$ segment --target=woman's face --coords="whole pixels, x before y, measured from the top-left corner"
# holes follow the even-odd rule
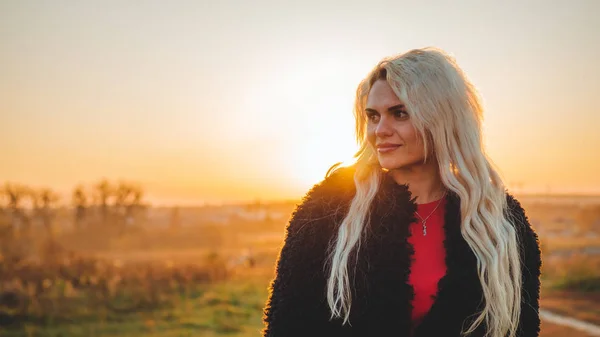
[[[386,80],[376,80],[369,93],[365,110],[368,124],[367,131],[368,141],[376,151],[380,165],[387,170],[410,168],[410,166],[423,164],[424,156],[424,148],[423,143],[412,123],[403,102],[398,98]]]

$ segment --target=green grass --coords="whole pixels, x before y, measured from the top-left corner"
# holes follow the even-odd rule
[[[222,283],[204,286],[189,294],[173,295],[164,307],[121,314],[109,311],[99,311],[91,314],[82,307],[82,311],[74,314],[67,320],[38,322],[30,321],[21,326],[3,330],[0,329],[0,335],[5,336],[150,336],[229,336],[233,337],[258,336],[262,327],[262,310],[267,294],[267,284],[255,281],[226,281]]]
[[[550,289],[563,290],[586,293],[596,293],[600,292],[600,257],[596,256],[575,255],[562,259],[553,259],[543,260],[542,269],[542,284]]]

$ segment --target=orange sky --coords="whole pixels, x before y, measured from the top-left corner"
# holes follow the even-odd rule
[[[145,186],[151,201],[192,203],[297,198],[322,177],[332,163],[350,158],[354,151],[352,101],[356,84],[381,57],[432,44],[452,53],[483,94],[486,108],[485,132],[487,148],[509,185],[522,184],[525,191],[600,193],[599,111],[594,100],[600,91],[600,22],[594,17],[600,10],[600,1],[544,1],[488,3],[465,1],[458,5],[429,5],[400,2],[305,1],[287,5],[277,1],[159,2],[46,2],[0,2],[0,181],[17,182],[39,187],[48,186],[66,194],[77,183],[89,185],[102,178],[135,180]]]

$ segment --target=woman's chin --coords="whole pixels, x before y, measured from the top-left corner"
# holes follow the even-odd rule
[[[380,166],[385,169],[390,170],[398,169],[403,167],[403,165],[397,163],[381,162],[380,160]]]
[[[425,164],[423,156],[408,157],[404,156],[386,156],[380,154],[378,157],[378,161],[381,167],[388,170],[408,169],[417,166],[423,165]],[[438,165],[433,161],[429,161],[429,165]]]
[[[388,160],[380,160],[379,162],[381,167],[388,170],[395,170],[405,168],[410,165],[406,161],[396,160],[392,160],[386,159]]]

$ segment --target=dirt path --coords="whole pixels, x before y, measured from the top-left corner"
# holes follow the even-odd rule
[[[540,316],[542,320],[541,335],[543,337],[558,337],[562,336],[569,337],[595,337],[600,336],[600,327],[594,324],[586,322],[570,317],[560,315],[544,310],[540,310]]]
[[[585,333],[578,330],[563,326],[550,323],[543,321],[541,325],[541,330],[540,337],[593,337],[593,336]]]

